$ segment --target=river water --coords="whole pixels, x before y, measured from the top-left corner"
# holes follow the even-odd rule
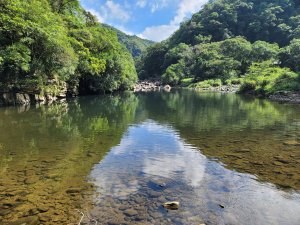
[[[245,97],[233,94],[206,93],[184,90],[175,90],[169,93],[164,92],[142,93],[137,94],[127,93],[109,96],[83,97],[47,106],[14,107],[0,108],[0,224],[79,224],[133,224],[244,224],[299,225],[300,218],[300,105],[281,104],[260,99]],[[179,209],[174,211],[165,209],[161,205],[168,201],[178,201],[180,205]]]

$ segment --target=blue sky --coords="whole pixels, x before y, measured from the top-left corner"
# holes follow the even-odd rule
[[[134,34],[140,37],[156,41],[161,41],[169,37],[173,32],[179,28],[179,24],[187,18],[190,18],[192,14],[200,10],[201,8],[208,0],[80,0],[84,8],[96,16],[100,22],[109,24],[123,31],[128,34],[132,35]]]

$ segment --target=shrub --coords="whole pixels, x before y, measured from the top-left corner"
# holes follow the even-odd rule
[[[243,79],[241,78],[234,78],[231,80],[231,84],[236,85],[240,85],[242,83]]]
[[[211,85],[211,86],[215,87],[219,87],[222,86],[222,82],[221,79],[215,79],[217,80],[212,80],[210,81]]]
[[[291,72],[287,72],[280,76],[276,79],[268,86],[266,86],[266,89],[267,93],[274,93],[280,91],[300,91],[300,81],[299,77],[300,77],[298,74]]]
[[[189,86],[189,87],[194,88],[201,88],[199,89],[204,88],[219,87],[222,85],[222,81],[219,79],[215,79],[217,80],[207,80],[196,83]]]
[[[226,86],[227,85],[238,85],[242,84],[243,80],[243,78],[232,78],[225,81]]]
[[[180,81],[181,86],[186,87],[187,87],[193,83],[194,79],[195,78],[185,78]]]
[[[257,85],[256,81],[252,80],[245,80],[242,84],[240,88],[240,91],[243,92],[253,91],[255,90]]]
[[[241,92],[254,91],[261,94],[267,95],[272,94],[278,91],[296,91],[300,90],[299,75],[293,72],[287,68],[281,68],[275,65],[270,61],[266,61],[261,63],[256,63],[251,66],[249,71],[246,76],[240,89]]]

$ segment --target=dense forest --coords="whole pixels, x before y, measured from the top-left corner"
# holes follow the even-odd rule
[[[191,19],[182,23],[179,30],[174,33],[169,39],[151,46],[143,56],[137,68],[140,79],[159,78],[164,82],[176,85],[195,87],[207,87],[225,84],[241,84],[241,91],[263,94],[269,94],[284,90],[300,90],[300,83],[299,78],[300,66],[300,1],[296,0],[217,0],[208,2],[198,13],[193,15]]]
[[[93,94],[131,89],[137,80],[137,69],[140,79],[157,78],[168,84],[203,88],[225,84],[241,84],[241,91],[249,91],[254,93],[269,94],[284,90],[299,90],[300,54],[300,0],[215,0],[208,3],[189,20],[183,22],[178,30],[168,39],[160,43],[154,43],[134,36],[130,36],[107,25],[99,23],[95,16],[83,9],[78,0],[0,0],[0,93],[26,93],[38,99],[42,96],[56,96],[84,94]]]
[[[154,44],[154,42],[149,40],[143,39],[135,35],[129,35],[113,27],[106,24],[103,24],[103,26],[107,27],[116,32],[120,43],[124,45],[125,45],[128,50],[132,55],[135,58],[133,59],[137,59],[145,52],[147,48]]]
[[[116,33],[100,24],[94,16],[82,8],[78,0],[0,0],[0,92],[21,92],[41,96],[58,96],[67,91],[70,95],[97,93],[131,88],[137,80],[137,76],[132,56],[125,47],[119,43]]]

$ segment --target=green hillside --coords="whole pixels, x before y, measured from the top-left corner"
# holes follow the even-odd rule
[[[111,29],[115,32],[116,32],[120,43],[121,43],[126,46],[126,47],[132,55],[135,58],[139,56],[144,52],[145,52],[147,48],[155,43],[155,42],[148,40],[137,37],[139,36],[133,35],[128,35],[125,33],[111,26],[104,24],[102,25]]]
[[[300,2],[295,0],[215,0],[208,3],[188,21],[182,23],[179,29],[167,40],[150,47],[143,56],[143,60],[138,66],[139,78],[159,77],[166,83],[177,85],[195,83],[192,87],[199,87],[214,84],[242,83],[242,90],[265,94],[269,94],[281,90],[299,90],[300,54],[300,21]],[[201,82],[207,80],[211,82]]]

